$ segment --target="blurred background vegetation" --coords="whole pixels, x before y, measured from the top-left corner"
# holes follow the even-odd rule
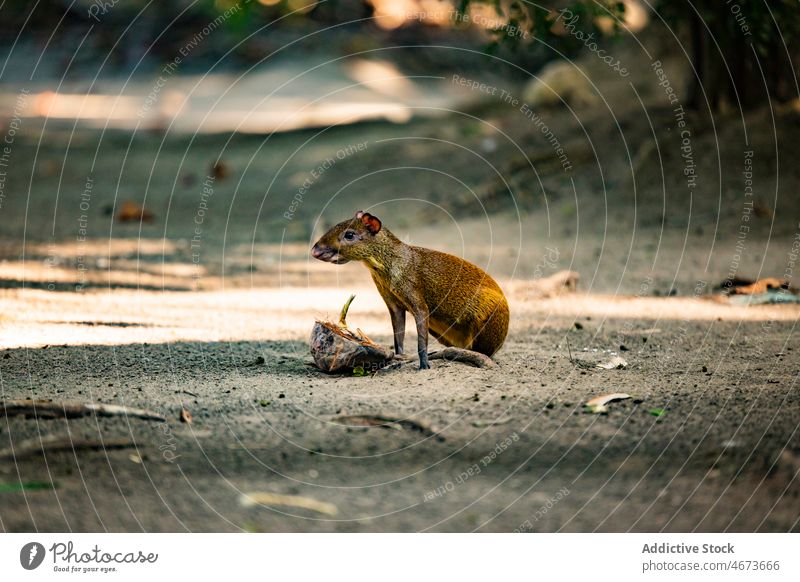
[[[800,9],[796,0],[660,0],[652,13],[646,3],[596,0],[530,2],[525,0],[347,0],[182,0],[171,2],[151,2],[147,0],[64,0],[32,3],[22,0],[9,0],[4,3],[0,34],[7,44],[51,45],[60,47],[61,60],[51,59],[37,70],[39,75],[68,70],[68,75],[80,75],[83,67],[96,67],[98,55],[109,55],[100,75],[125,75],[159,68],[204,27],[228,10],[222,29],[197,47],[183,66],[184,72],[203,71],[218,60],[226,68],[248,67],[269,57],[278,59],[289,43],[308,37],[291,50],[295,59],[300,51],[321,52],[333,56],[393,47],[391,57],[408,72],[437,72],[451,67],[485,69],[487,61],[474,51],[491,53],[533,72],[560,54],[572,58],[585,48],[584,43],[563,28],[563,10],[576,17],[573,28],[613,43],[623,25],[635,31],[641,28],[641,15],[669,26],[647,34],[662,34],[676,55],[684,54],[689,82],[686,103],[697,108],[752,108],[762,102],[761,88],[766,84],[771,97],[782,102],[797,96],[798,88],[793,66],[798,58],[797,42],[800,35]],[[435,50],[436,44],[467,50],[459,51]],[[15,74],[13,70],[4,73],[5,81]],[[523,74],[509,67],[505,74]]]
[[[32,169],[9,177],[8,190],[27,191],[31,174],[46,205],[68,177],[78,193],[91,172],[108,220],[117,196],[147,203],[163,221],[177,206],[191,217],[196,190],[208,168],[228,167],[228,177],[219,179],[218,191],[233,200],[233,216],[247,222],[254,206],[262,209],[257,234],[265,240],[307,240],[312,236],[319,213],[350,212],[372,199],[404,199],[410,192],[459,216],[517,209],[549,213],[552,200],[561,200],[561,218],[577,221],[576,191],[589,198],[596,212],[609,212],[605,196],[617,204],[620,215],[634,207],[639,222],[645,193],[652,204],[651,227],[679,221],[677,210],[692,207],[674,129],[674,112],[651,65],[660,60],[682,107],[692,111],[692,139],[697,152],[716,147],[730,171],[721,171],[714,156],[696,156],[710,217],[719,205],[714,193],[737,200],[742,148],[763,143],[763,216],[772,216],[779,202],[769,199],[779,139],[781,155],[792,160],[800,126],[796,75],[800,13],[796,0],[678,0],[649,3],[644,0],[564,0],[533,2],[516,0],[240,0],[60,0],[47,3],[6,0],[1,12],[0,118],[9,119],[16,110],[20,88],[32,91],[22,114],[30,138],[16,140],[16,161],[29,161]],[[282,218],[309,171],[344,144],[369,140],[375,147],[338,165],[312,186],[291,222]],[[482,90],[453,83],[453,74],[508,91],[545,118],[549,137],[523,111]],[[406,170],[407,180],[384,180],[378,167],[438,165],[461,180],[457,185],[432,172]],[[462,152],[446,150],[444,142],[472,147],[498,168],[503,179]],[[631,76],[618,75],[599,52],[626,64]],[[104,131],[102,135],[72,139],[74,126]],[[4,212],[23,218],[27,208],[7,203]],[[664,192],[676,197],[676,208],[665,211]],[[794,165],[780,163],[782,187]],[[44,238],[62,233],[60,224],[39,233]],[[307,148],[302,130],[319,131]],[[768,114],[778,104],[777,135]],[[180,70],[163,72],[181,54]],[[541,97],[542,86],[555,88],[549,100]],[[40,140],[35,130],[47,127],[48,139]],[[568,175],[560,156],[569,156]],[[104,222],[92,222],[99,235]],[[332,195],[339,207],[327,206]]]

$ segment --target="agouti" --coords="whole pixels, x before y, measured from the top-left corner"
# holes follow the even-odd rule
[[[455,256],[426,248],[407,245],[386,229],[378,218],[361,210],[352,218],[335,225],[316,242],[311,251],[313,258],[337,264],[360,260],[368,267],[375,283],[389,310],[393,328],[395,353],[402,356],[406,314],[410,311],[416,323],[420,369],[429,369],[427,346],[429,332],[444,345],[467,349],[491,356],[501,348],[507,335],[509,320],[508,302],[498,284],[480,268]]]

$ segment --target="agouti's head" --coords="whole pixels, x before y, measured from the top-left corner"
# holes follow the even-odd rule
[[[376,247],[381,243],[377,236],[381,231],[382,223],[377,217],[362,211],[358,211],[354,218],[336,224],[317,241],[310,252],[315,259],[337,264],[342,264],[352,261],[364,261],[375,255]]]

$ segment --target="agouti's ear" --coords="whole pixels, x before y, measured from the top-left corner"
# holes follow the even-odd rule
[[[382,228],[382,224],[380,220],[376,217],[368,213],[360,211],[355,216],[365,225],[367,229],[372,235],[376,235]]]

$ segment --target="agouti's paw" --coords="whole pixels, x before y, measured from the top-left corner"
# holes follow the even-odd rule
[[[430,366],[428,362],[426,361],[422,362],[420,362],[419,370],[425,370],[430,369]]]

